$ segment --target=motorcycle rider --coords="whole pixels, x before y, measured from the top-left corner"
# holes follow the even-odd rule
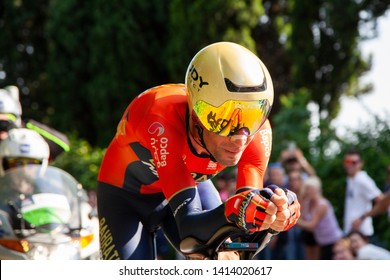
[[[12,204],[3,201],[1,204],[6,212],[9,220],[14,229],[18,229],[22,228],[33,229],[37,227],[48,229],[59,228],[63,225],[69,225],[70,228],[76,228],[81,229],[80,234],[89,240],[88,246],[81,249],[81,258],[98,258],[98,223],[97,218],[90,217],[91,207],[83,197],[76,198],[80,193],[69,194],[72,193],[63,186],[64,182],[59,176],[51,177],[46,173],[49,163],[50,153],[49,146],[42,136],[34,130],[23,128],[14,128],[9,130],[7,138],[0,142],[0,175],[5,175],[6,180],[1,181],[2,187],[10,183],[15,191],[21,194],[15,202],[11,200]],[[49,169],[48,174],[58,174]],[[17,167],[27,167],[22,170],[18,170]],[[31,165],[36,165],[31,168],[28,167]],[[12,168],[16,171],[12,174]],[[82,188],[77,191],[83,191]],[[93,241],[91,237],[93,233]]]
[[[44,167],[48,165],[50,153],[49,146],[42,136],[38,133],[36,131],[25,128],[14,128],[8,131],[8,136],[0,142],[0,175],[3,175],[5,171],[11,168],[31,164],[40,164]]]
[[[22,122],[21,120],[22,110],[21,105],[19,101],[19,92],[15,88],[11,86],[12,87],[7,87],[3,89],[0,89],[0,141],[6,138],[10,129],[18,127],[21,127]]]
[[[66,135],[54,129],[34,120],[28,119],[22,120],[22,108],[19,99],[19,89],[15,86],[8,86],[0,90],[0,141],[6,138],[10,129],[18,127],[21,128],[28,128],[39,133],[49,145],[50,153],[49,161],[53,160],[63,152],[69,151],[69,140]]]
[[[31,164],[39,164],[44,168],[48,165],[49,153],[49,147],[48,145],[41,135],[34,131],[26,128],[14,128],[8,131],[8,136],[0,142],[0,176],[3,176],[6,171],[10,169]],[[14,181],[14,185],[18,186],[18,192],[25,195],[32,193],[33,187],[26,178],[22,178],[15,176],[11,179]],[[13,215],[19,211],[9,211],[12,209],[2,209],[8,211],[10,216],[11,224],[15,227],[20,224],[20,220],[16,215]],[[21,207],[19,204],[17,208]]]

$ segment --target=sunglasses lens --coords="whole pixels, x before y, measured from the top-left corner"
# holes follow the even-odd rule
[[[4,131],[7,132],[11,129],[16,127],[16,126],[13,122],[6,120],[0,120],[0,131]]]
[[[25,158],[5,158],[3,162],[4,168],[6,170],[11,168],[23,166],[31,164],[42,164],[42,161],[38,160],[39,159]]]
[[[359,163],[361,161],[357,160],[347,160],[349,159],[345,160],[344,161],[345,164],[355,165]]]
[[[270,110],[270,105],[268,100],[250,101],[243,101],[229,100],[218,107],[215,107],[201,100],[194,105],[194,111],[204,127],[208,130],[222,136],[229,136],[234,134],[241,130],[246,130],[250,136],[257,132],[265,121]]]

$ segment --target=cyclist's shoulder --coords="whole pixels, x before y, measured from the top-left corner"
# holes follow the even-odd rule
[[[133,99],[128,108],[129,113],[142,114],[147,113],[145,114],[155,113],[161,111],[166,113],[170,109],[177,109],[181,106],[185,108],[187,105],[188,99],[185,86],[181,84],[164,84],[148,89]]]
[[[163,119],[171,113],[175,111],[180,112],[185,111],[187,107],[187,96],[185,86],[180,84],[165,84],[147,89],[132,100],[126,109],[122,118],[122,119],[127,121],[133,125],[137,125],[141,122],[143,122],[147,119],[154,116],[160,117]]]
[[[173,96],[182,96],[186,98],[187,98],[186,88],[184,84],[175,84],[171,83],[173,84],[164,84],[152,87],[146,90],[139,95],[135,100],[139,99],[148,98],[152,98],[159,99],[164,97]]]

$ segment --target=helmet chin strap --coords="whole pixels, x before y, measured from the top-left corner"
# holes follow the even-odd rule
[[[209,153],[210,160],[214,162],[218,162],[217,161],[212,154],[208,149],[206,146],[206,145],[204,141],[203,134],[203,129],[200,125],[196,124],[194,124],[196,129],[197,129],[197,130],[200,140],[201,143],[200,143],[202,147],[206,149],[205,150]]]

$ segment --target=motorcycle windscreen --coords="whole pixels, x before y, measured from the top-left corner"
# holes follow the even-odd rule
[[[65,224],[69,223],[72,214],[67,198],[63,195],[51,193],[39,193],[25,198],[22,202],[21,213],[24,220],[35,227],[39,227],[44,225],[57,224]]]

